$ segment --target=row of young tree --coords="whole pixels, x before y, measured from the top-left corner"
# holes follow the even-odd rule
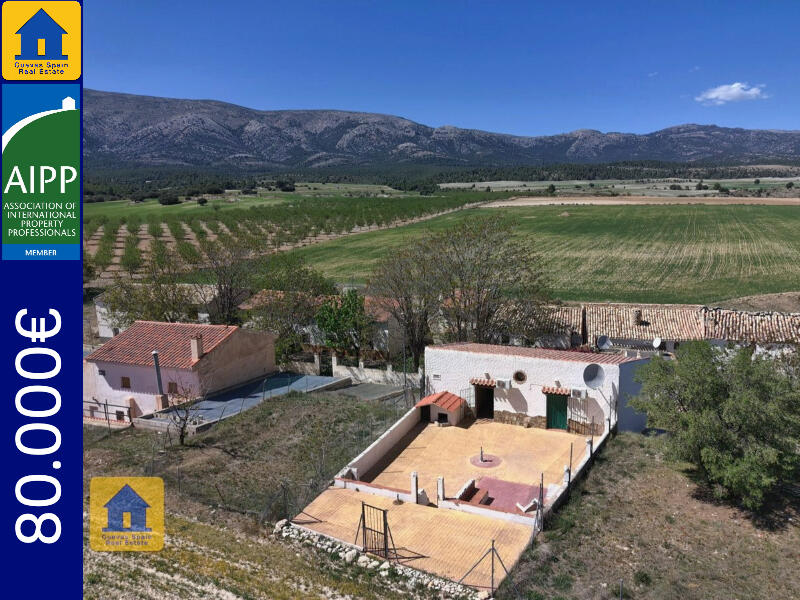
[[[88,241],[103,227],[98,247],[94,255],[95,264],[101,271],[111,264],[118,232],[123,224],[128,232],[127,248],[123,256],[123,268],[135,270],[141,266],[141,257],[137,247],[142,226],[146,224],[147,233],[155,239],[164,238],[164,224],[178,246],[179,252],[188,259],[202,251],[186,240],[185,224],[199,241],[212,235],[229,234],[234,237],[256,236],[268,241],[267,249],[296,244],[302,240],[320,235],[346,233],[358,227],[383,226],[402,220],[412,219],[456,208],[479,198],[464,193],[424,199],[417,197],[395,199],[383,198],[327,198],[317,199],[295,198],[288,202],[275,205],[220,209],[217,204],[184,214],[173,214],[165,217],[157,213],[150,213],[143,218],[135,214],[114,218],[103,214],[84,218],[84,240]]]
[[[366,313],[363,296],[352,291],[337,297],[334,284],[292,254],[263,255],[263,239],[245,232],[235,236],[223,233],[213,241],[202,237],[199,242],[202,259],[194,263],[156,238],[138,280],[122,274],[105,293],[105,301],[119,326],[126,326],[136,319],[175,321],[197,318],[186,309],[199,303],[212,305],[215,322],[234,324],[241,322],[243,291],[267,289],[247,314],[254,326],[279,333],[279,353],[284,356],[299,347],[303,330],[312,324],[320,330],[327,346],[343,354],[359,356],[371,346],[373,319]],[[454,227],[409,242],[378,263],[367,289],[375,307],[390,315],[400,327],[415,369],[420,365],[425,346],[433,338],[456,341],[488,342],[511,336],[532,340],[536,336],[540,310],[547,296],[540,260],[530,245],[509,237],[503,218],[466,218]]]

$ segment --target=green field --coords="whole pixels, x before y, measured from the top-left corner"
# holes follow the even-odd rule
[[[239,198],[230,197],[226,198],[221,197],[210,199],[205,206],[201,206],[195,201],[186,201],[179,204],[164,206],[154,199],[150,199],[136,203],[126,200],[119,200],[84,204],[84,220],[90,220],[98,217],[117,218],[126,218],[134,215],[145,221],[153,216],[164,217],[188,217],[201,214],[213,214],[211,211],[274,205],[284,203],[286,198],[276,197],[264,197],[246,196]]]
[[[553,295],[564,300],[708,303],[729,298],[800,289],[800,209],[789,206],[736,206],[659,205],[653,206],[553,206],[481,209],[463,211],[409,226],[351,236],[294,250],[311,264],[338,281],[365,283],[376,260],[400,245],[413,240],[428,231],[442,230],[468,214],[478,216],[503,215],[510,234],[522,238],[538,250],[543,259]]]

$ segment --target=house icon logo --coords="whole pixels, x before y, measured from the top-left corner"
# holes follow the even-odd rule
[[[107,527],[103,528],[103,532],[147,532],[152,530],[146,526],[147,520],[147,510],[151,506],[132,489],[130,485],[126,484],[104,506],[108,511]]]
[[[65,60],[69,57],[62,53],[62,36],[67,33],[44,9],[39,9],[25,24],[16,31],[17,35],[21,36],[21,54],[14,56],[19,60]]]
[[[5,0],[2,4],[2,15],[0,52],[3,78],[12,81],[75,81],[81,77],[82,63],[82,7],[80,2],[72,0]]]
[[[90,483],[89,516],[89,536],[91,549],[97,551],[157,551],[162,549],[164,542],[164,484],[162,479],[157,477],[93,477]]]

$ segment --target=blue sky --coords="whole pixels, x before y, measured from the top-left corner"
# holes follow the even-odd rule
[[[341,0],[280,2],[241,0],[216,1],[202,0],[105,0],[84,5],[84,82],[89,88],[171,97],[217,99],[259,109],[328,108],[396,114],[431,126],[449,125],[525,135],[545,135],[583,128],[641,133],[688,122],[750,128],[800,129],[800,1],[574,1],[570,2]]]

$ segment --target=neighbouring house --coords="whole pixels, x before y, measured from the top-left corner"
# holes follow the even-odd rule
[[[567,430],[571,432],[600,434],[617,424],[621,430],[642,430],[645,425],[645,416],[628,407],[627,400],[638,393],[640,385],[633,380],[636,368],[649,360],[616,352],[590,352],[470,343],[453,343],[427,347],[425,352],[426,390],[429,394],[448,392],[463,397],[477,419],[485,418],[527,426]]]
[[[742,344],[753,344],[765,350],[777,349],[792,344],[800,344],[800,314],[794,313],[742,311],[718,308],[705,308],[703,314],[703,320],[705,338],[718,345],[723,345],[731,341]]]
[[[457,425],[464,417],[467,406],[466,399],[446,391],[442,391],[427,396],[418,402],[415,406],[420,408],[420,421],[427,422],[437,423],[445,425]]]
[[[131,416],[136,417],[165,408],[173,402],[205,396],[263,377],[275,371],[274,333],[245,330],[237,326],[136,321],[127,329],[87,356],[84,361],[84,412],[87,417],[101,416],[105,402],[115,407],[115,411],[129,409]],[[161,383],[160,391],[152,351],[158,351]]]
[[[540,334],[533,345],[539,347],[565,349],[580,346],[583,342],[582,332],[583,328],[583,310],[581,306],[570,305],[544,306],[540,319]]]
[[[366,315],[371,319],[373,328],[371,346],[373,350],[390,356],[402,353],[403,333],[397,321],[386,308],[386,303],[373,296],[364,296],[364,307]],[[281,298],[286,292],[266,289],[258,291],[239,305],[240,310],[247,312],[255,311],[271,302]],[[324,335],[315,322],[296,324],[295,331],[301,336],[304,343],[316,347],[323,347],[325,340]],[[317,296],[313,298],[313,304],[317,309],[325,303],[340,298],[339,296]]]
[[[585,304],[585,340],[592,346],[596,346],[599,338],[604,335],[616,347],[647,350],[654,350],[654,341],[664,350],[672,352],[680,342],[704,339],[702,307],[687,305],[631,304],[596,304]]]
[[[611,303],[587,303],[582,305],[570,305],[547,307],[541,328],[544,332],[534,345],[555,348],[568,348],[567,341],[574,347],[585,344],[596,348],[598,340],[605,339],[614,348],[642,351],[654,351],[653,344],[657,342],[659,349],[672,352],[684,341],[706,340],[714,344],[754,345],[762,349],[773,349],[800,343],[800,313],[788,313],[764,311],[748,311],[714,308],[698,305]]]
[[[186,307],[185,314],[181,315],[181,319],[185,321],[192,321],[200,323],[212,323],[218,313],[217,304],[217,291],[215,286],[207,284],[175,284],[188,290],[191,301]],[[112,313],[106,299],[106,293],[102,293],[96,297],[94,301],[97,324],[97,335],[102,340],[110,339],[126,329],[120,322],[119,316]],[[247,290],[239,290],[235,302],[238,304],[245,301],[249,294]]]

